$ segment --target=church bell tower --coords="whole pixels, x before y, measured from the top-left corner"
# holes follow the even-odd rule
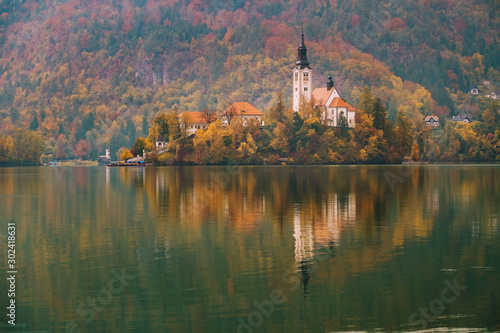
[[[307,102],[311,99],[312,87],[312,70],[307,59],[307,49],[304,42],[304,34],[302,31],[301,38],[301,43],[298,49],[298,55],[293,72],[293,110],[298,113],[300,104],[302,97]]]

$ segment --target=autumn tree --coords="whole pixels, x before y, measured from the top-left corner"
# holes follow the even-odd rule
[[[153,119],[153,123],[157,128],[157,134],[161,134],[163,138],[168,138],[169,136],[169,120],[167,114],[164,114],[164,113],[157,116]]]
[[[417,140],[414,140],[412,145],[411,152],[411,156],[412,160],[417,162],[420,161],[421,157],[420,156],[420,148],[418,143]]]
[[[362,92],[360,96],[360,100],[358,104],[358,110],[364,113],[371,114],[373,109],[374,101],[374,99],[370,89],[368,86],[364,86]]]
[[[219,164],[229,160],[230,156],[231,156],[230,151],[231,140],[230,140],[232,133],[230,128],[223,126],[220,120],[217,120],[212,123],[206,131],[197,131],[194,138],[193,143],[194,145],[196,162],[206,164]]]
[[[170,137],[169,135],[168,140],[176,140],[181,137],[182,133],[181,132],[181,123],[175,111],[173,111],[169,113],[167,117],[167,122],[168,122]],[[163,139],[167,140],[167,136]]]
[[[181,117],[179,125],[180,131],[180,137],[184,138],[188,136],[188,128],[190,128],[193,124],[193,120],[190,116],[185,113],[183,113]]]
[[[54,157],[59,160],[63,160],[67,158],[68,157],[67,152],[67,145],[68,143],[66,138],[64,134],[60,134],[62,135],[59,135],[57,141],[56,140],[56,145],[54,149]]]
[[[270,114],[271,120],[272,120],[279,123],[283,123],[288,120],[287,113],[287,109],[283,101],[283,96],[282,92],[278,92],[278,100],[275,106],[273,106],[270,110]]]
[[[223,111],[221,113],[221,118],[227,120],[227,124],[230,125],[233,118],[237,115],[237,111],[236,107],[233,106],[235,105],[231,105],[231,106],[227,108]]]
[[[494,111],[500,109],[500,102],[493,100],[489,102],[489,104],[487,109],[481,115],[483,122],[490,133],[494,133],[496,129],[497,130],[500,129],[500,113]]]
[[[143,154],[143,151],[151,151],[153,147],[153,145],[149,142],[148,142],[146,138],[138,137],[135,141],[130,151],[134,156],[141,155]]]
[[[11,162],[13,156],[12,156],[14,149],[14,144],[13,140],[11,136],[0,136],[0,163],[4,163]]]
[[[415,124],[414,128],[415,142],[419,145],[420,160],[424,160],[427,156],[427,154],[430,142],[429,141],[431,130],[428,126],[425,125],[424,121],[417,121]]]
[[[257,154],[257,146],[254,141],[251,135],[247,133],[246,142],[242,142],[237,150],[238,155],[240,163],[248,163],[250,162],[253,157],[254,159],[256,152]]]
[[[305,101],[302,95],[300,106],[299,109],[299,114],[300,112],[302,118],[307,119],[317,118],[320,122],[322,121],[321,116],[322,118],[322,109],[320,106],[316,105],[316,101],[312,95],[309,101]]]
[[[82,139],[77,143],[76,148],[74,151],[74,154],[76,158],[82,159],[82,157],[88,157],[89,149],[89,147],[88,142]]]
[[[383,130],[377,130],[373,125],[373,121],[372,117],[364,113],[358,115],[355,127],[352,132],[352,138],[350,146],[355,147],[355,146],[359,147],[359,160],[362,162],[372,162],[379,163],[383,161],[383,153],[382,155],[381,145],[383,141]]]
[[[204,108],[202,112],[202,117],[204,121],[208,124],[210,124],[216,120],[217,118],[217,116],[215,110],[209,110],[208,108]]]
[[[275,151],[281,155],[284,155],[289,152],[290,148],[288,138],[288,130],[284,124],[280,123],[276,127],[273,132],[274,139],[272,141],[270,145],[274,151]]]
[[[27,131],[18,131],[14,138],[13,147],[13,160],[21,164],[36,164],[41,162],[41,155],[43,154],[45,143],[40,133],[33,131],[29,130]]]
[[[411,121],[406,114],[405,110],[402,108],[400,108],[397,113],[396,118],[396,133],[401,156],[403,157],[410,153],[414,139],[414,133],[413,135],[412,125]]]
[[[121,154],[120,159],[126,161],[134,157],[133,156],[133,155],[129,149],[124,149],[122,153]]]

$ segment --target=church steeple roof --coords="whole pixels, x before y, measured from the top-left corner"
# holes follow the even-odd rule
[[[328,91],[332,89],[334,86],[334,82],[332,76],[329,74],[327,78],[327,89]]]
[[[307,49],[304,42],[304,34],[302,30],[301,37],[301,43],[298,49],[298,57],[296,63],[296,68],[301,69],[307,68],[311,69],[309,63],[307,59]]]

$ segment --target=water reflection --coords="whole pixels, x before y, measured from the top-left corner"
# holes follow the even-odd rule
[[[24,272],[19,299],[19,312],[31,329],[61,331],[67,322],[75,322],[86,331],[136,331],[163,332],[167,326],[172,332],[236,331],[237,319],[252,312],[254,300],[266,300],[273,289],[282,288],[288,301],[266,320],[260,331],[307,331],[368,330],[382,327],[386,330],[407,329],[409,315],[436,297],[434,290],[442,288],[443,274],[455,274],[468,285],[467,297],[457,300],[447,311],[469,315],[474,319],[437,320],[432,324],[462,327],[470,325],[493,327],[500,302],[500,292],[493,287],[497,281],[500,255],[498,217],[500,186],[500,168],[496,166],[414,166],[411,170],[393,166],[319,167],[232,167],[104,168],[81,167],[62,173],[55,168],[0,168],[1,209],[2,223],[14,219],[18,222],[19,270]],[[79,302],[95,295],[109,281],[111,269],[119,270],[123,267],[136,273],[138,278],[88,324],[78,313]],[[282,281],[283,273],[291,269],[301,287],[296,291]],[[495,268],[487,271],[471,270],[483,266]],[[0,266],[5,267],[5,258],[0,256]]]

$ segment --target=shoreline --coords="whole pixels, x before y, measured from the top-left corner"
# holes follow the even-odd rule
[[[233,166],[256,167],[254,166],[271,167],[296,167],[305,166],[310,167],[315,166],[319,167],[330,166],[427,166],[437,166],[441,165],[445,166],[460,165],[500,165],[500,161],[486,161],[482,162],[478,161],[462,162],[453,161],[445,162],[419,162],[413,163],[387,164],[383,163],[377,164],[364,164],[360,163],[356,164],[240,164],[236,163],[216,164],[192,164],[188,163],[184,164],[178,164],[156,165],[150,164],[138,165],[134,164],[128,165],[124,163],[117,165],[98,165],[95,160],[95,163],[73,164],[72,163],[59,165],[49,165],[41,163],[39,164],[0,164],[0,168],[17,167],[98,167],[135,167],[133,168],[142,167],[224,167],[229,165]]]

